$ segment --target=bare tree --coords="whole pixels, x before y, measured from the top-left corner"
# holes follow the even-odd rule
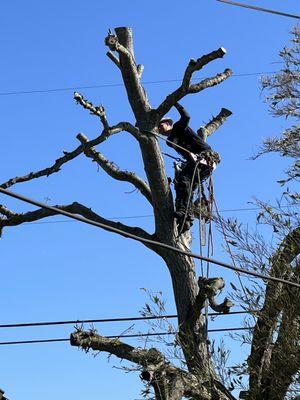
[[[179,234],[174,217],[174,202],[157,137],[159,121],[180,99],[219,84],[230,77],[232,73],[230,69],[196,83],[190,82],[194,72],[199,71],[209,63],[224,56],[226,52],[224,48],[220,48],[195,60],[191,59],[186,67],[180,86],[166,97],[164,101],[154,110],[151,106],[141,82],[143,67],[135,62],[131,29],[122,27],[115,29],[115,33],[110,31],[104,42],[109,49],[107,55],[121,72],[130,105],[136,121],[136,126],[124,121],[112,126],[107,120],[103,106],[95,106],[78,93],[74,95],[76,101],[101,120],[103,127],[101,135],[90,141],[83,133],[76,136],[80,144],[72,151],[66,152],[49,167],[42,170],[13,178],[1,184],[1,188],[8,188],[18,183],[32,180],[59,172],[62,166],[82,154],[96,162],[114,180],[130,182],[153,208],[155,232],[151,234],[139,227],[134,227],[106,219],[86,206],[77,202],[56,207],[121,230],[125,233],[134,234],[142,238],[155,240],[183,250],[189,250],[192,240],[190,231]],[[169,270],[172,281],[178,317],[179,332],[176,339],[182,350],[187,368],[181,368],[170,363],[161,352],[154,348],[147,349],[135,348],[119,340],[109,339],[92,330],[88,331],[78,330],[71,334],[70,343],[85,350],[92,349],[108,353],[136,364],[143,370],[141,376],[154,390],[156,400],[178,400],[184,397],[200,400],[220,399],[227,400],[235,398],[218,377],[208,345],[208,340],[203,311],[206,301],[219,311],[228,311],[228,303],[225,299],[221,305],[216,303],[215,297],[224,286],[224,280],[220,278],[206,280],[202,278],[197,281],[194,262],[191,257],[149,243],[145,245],[162,258]],[[260,372],[266,359],[265,353],[269,351],[269,339],[275,322],[280,314],[282,318],[282,329],[287,330],[294,329],[292,318],[297,311],[297,306],[293,313],[283,305],[277,308],[277,301],[283,291],[288,296],[295,296],[293,291],[288,292],[282,285],[269,284],[267,288],[266,303],[258,322],[254,335],[253,346],[249,365],[258,367]],[[120,169],[103,155],[97,146],[122,131],[128,132],[136,141],[142,156],[147,182],[134,173]],[[274,256],[272,266],[272,273],[277,276],[292,277],[297,269],[291,269],[291,263],[295,257],[299,247],[291,249],[291,242],[297,231],[287,236]],[[0,227],[14,226],[52,216],[55,212],[43,208],[28,212],[17,213],[1,204],[0,209],[1,216]],[[203,136],[208,136],[215,132],[226,119],[222,112],[200,130]],[[250,379],[252,387],[259,386],[254,382],[257,377],[251,367]],[[257,350],[262,339],[267,344],[261,350]],[[269,374],[263,377],[264,381],[273,377]],[[279,337],[286,337],[283,331]]]

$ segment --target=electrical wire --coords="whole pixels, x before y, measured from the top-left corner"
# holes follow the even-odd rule
[[[293,18],[300,19],[300,16],[292,14],[290,14],[278,11],[250,5],[237,2],[229,0],[218,0],[216,1],[231,5],[241,7],[255,10],[274,14]]]
[[[70,339],[68,338],[58,338],[56,339],[40,339],[32,340],[12,341],[0,342],[1,347],[2,346],[6,345],[27,344],[42,343],[59,342],[63,342],[70,341]],[[176,332],[160,332],[158,333],[133,334],[115,335],[106,336],[104,337],[108,339],[131,338],[136,338],[143,337],[158,336],[175,335],[178,333]],[[236,331],[249,330],[253,329],[253,327],[239,327],[235,328],[229,328],[211,329],[207,332],[214,333],[232,331]]]
[[[48,89],[34,90],[20,91],[0,92],[0,96],[21,95],[31,94],[48,93],[56,92],[71,91],[85,89],[107,88],[114,87],[122,87],[125,85],[122,83],[114,83],[112,84],[105,84],[85,86],[79,86],[60,88]],[[269,71],[267,72],[260,72],[246,73],[234,74],[230,77],[243,77],[263,75],[270,74],[274,74],[276,71]],[[142,82],[143,85],[157,84],[166,83],[177,82],[181,82],[183,79],[171,79],[167,80],[163,80],[147,81]],[[199,78],[191,78],[192,81],[201,79]]]
[[[139,317],[134,317],[112,318],[93,319],[77,320],[73,320],[51,321],[22,323],[4,324],[0,324],[0,328],[14,328],[46,326],[65,325],[73,324],[96,323],[121,322],[126,322],[147,320],[168,319],[177,318],[177,314],[172,314],[168,315],[157,316]],[[231,315],[237,315],[242,314],[255,313],[259,311],[246,311],[232,311],[225,314],[223,313],[209,313],[208,316],[213,317]]]
[[[147,214],[143,215],[138,215],[126,216],[114,217],[110,217],[107,219],[114,220],[137,219],[140,218],[149,218],[153,217],[153,214]],[[65,219],[67,220],[48,221],[32,222],[24,223],[24,225],[29,224],[27,225],[32,225],[39,224],[37,225],[44,224],[49,224],[64,223],[77,222],[69,219]],[[219,213],[234,212],[253,211],[257,211],[262,209],[258,207],[254,207],[252,208],[245,208],[229,209],[219,210]],[[291,206],[280,206],[286,208]],[[271,204],[270,207],[274,207]]]
[[[220,261],[202,256],[198,254],[183,250],[177,248],[162,242],[160,242],[150,239],[141,237],[106,224],[94,221],[78,215],[67,212],[56,207],[51,206],[29,198],[19,194],[14,193],[0,187],[0,193],[42,208],[50,210],[56,214],[60,214],[90,225],[102,228],[108,231],[120,234],[125,237],[133,239],[143,243],[156,246],[170,250],[189,257],[211,262],[212,263],[234,271],[236,271],[268,281],[273,281],[300,288],[300,283],[293,282],[280,278],[272,276],[267,276],[253,271],[249,271]]]

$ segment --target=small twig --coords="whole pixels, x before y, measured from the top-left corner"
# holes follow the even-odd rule
[[[144,69],[144,66],[140,64],[138,65],[137,66],[137,72],[140,79],[141,79]]]
[[[83,97],[80,93],[76,92],[74,92],[74,97],[75,101],[84,107],[84,108],[89,110],[92,114],[97,116],[100,117],[102,123],[105,130],[109,130],[109,126],[106,118],[105,111],[104,107],[102,105],[96,106],[95,106],[90,102],[89,102],[85,99]]]

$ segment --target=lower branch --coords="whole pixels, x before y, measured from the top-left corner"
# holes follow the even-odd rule
[[[86,150],[94,146],[98,145],[102,143],[109,137],[122,131],[125,131],[131,134],[139,141],[139,130],[128,122],[121,122],[116,125],[109,128],[109,130],[104,130],[99,136],[94,139],[90,141],[86,141],[79,146],[74,150],[70,152],[64,151],[64,156],[58,158],[52,166],[43,169],[35,172],[31,172],[27,175],[14,177],[5,182],[0,185],[1,188],[6,189],[18,183],[21,183],[29,181],[45,176],[47,177],[55,173],[59,172],[62,166],[66,163],[73,160],[75,158],[80,155]]]
[[[75,202],[69,205],[58,205],[54,207],[69,212],[73,214],[77,214],[82,216],[93,221],[99,222],[108,226],[119,229],[127,233],[133,234],[148,239],[152,239],[152,236],[142,229],[138,227],[132,227],[123,224],[119,222],[115,222],[104,218],[100,216],[94,212],[89,208],[79,203]],[[0,219],[0,234],[3,228],[9,226],[15,226],[20,225],[24,223],[32,222],[46,218],[52,216],[60,214],[52,210],[42,208],[37,210],[19,214],[14,214],[14,216],[4,219]]]
[[[95,351],[105,352],[113,355],[123,360],[135,363],[142,368],[141,379],[148,382],[154,389],[157,400],[179,400],[183,397],[199,400],[210,400],[213,398],[227,400],[235,400],[233,396],[217,381],[213,383],[213,388],[210,387],[210,383],[206,380],[201,378],[201,375],[195,375],[174,366],[165,360],[163,354],[154,348],[146,349],[136,348],[123,342],[118,339],[110,339],[100,335],[93,330],[85,331],[78,329],[70,335],[70,345],[82,348],[86,353],[91,349]]]

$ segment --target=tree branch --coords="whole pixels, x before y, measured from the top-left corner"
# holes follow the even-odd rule
[[[107,130],[103,130],[103,132],[96,138],[90,141],[84,143],[79,146],[71,152],[64,151],[64,156],[58,158],[52,166],[43,169],[35,172],[30,172],[29,174],[12,178],[5,182],[0,185],[0,187],[6,189],[14,185],[14,184],[21,183],[35,179],[45,176],[47,177],[54,173],[56,173],[60,171],[62,165],[72,160],[81,154],[90,147],[98,145],[102,143],[109,137],[122,131],[126,131],[133,135],[139,141],[139,130],[132,125],[128,122],[121,122],[116,125],[111,127]]]
[[[77,103],[81,105],[86,109],[88,109],[91,113],[92,114],[97,116],[100,117],[103,126],[105,131],[109,132],[109,126],[107,121],[104,107],[102,105],[96,106],[95,106],[90,102],[89,102],[85,99],[83,97],[80,93],[76,92],[74,94],[74,98]]]
[[[225,69],[224,72],[218,74],[213,77],[207,78],[196,84],[191,85],[188,94],[197,93],[203,90],[221,83],[232,75],[232,71],[229,69]]]
[[[15,184],[24,182],[39,178],[40,177],[45,176],[47,177],[52,174],[60,171],[62,165],[72,160],[83,152],[84,146],[81,145],[71,152],[64,152],[64,156],[57,159],[53,165],[44,169],[34,172],[30,172],[28,175],[12,178],[5,182],[0,185],[1,188],[6,189],[14,185]],[[101,142],[100,137],[94,140]]]
[[[1,214],[7,217],[8,218],[12,217],[16,215],[16,213],[10,210],[4,206],[2,205],[0,205],[0,214]]]
[[[155,348],[148,349],[135,348],[117,339],[110,339],[100,335],[94,331],[84,331],[78,329],[70,335],[70,345],[80,347],[87,352],[91,349],[96,351],[100,351],[115,355],[117,357],[134,363],[142,367],[141,379],[148,381],[154,388],[158,400],[180,400],[182,396],[191,397],[200,400],[207,400],[212,399],[206,386],[209,382],[201,380],[201,378],[178,368],[167,362],[162,354]],[[235,399],[232,397],[226,397],[226,399]]]
[[[118,339],[110,339],[100,335],[92,331],[83,331],[78,329],[70,335],[70,344],[73,346],[80,347],[86,351],[90,349],[100,351],[107,352],[114,355],[119,358],[135,363],[143,367],[147,367],[151,364],[158,366],[165,362],[164,357],[159,351],[153,348],[153,349],[148,350],[136,348],[122,342]]]
[[[118,58],[110,51],[109,50],[106,54],[108,57],[109,58],[113,61],[116,66],[120,69],[120,63]]]
[[[150,189],[146,182],[133,173],[131,172],[121,170],[111,162],[104,157],[101,153],[96,151],[93,147],[85,148],[84,152],[86,156],[93,159],[108,175],[117,180],[122,181],[126,181],[130,183],[136,187],[144,196],[152,205],[152,197]],[[83,144],[88,142],[87,137],[82,134],[78,134],[77,139]]]
[[[156,110],[160,119],[181,99],[188,94],[198,92],[208,87],[210,87],[222,82],[222,81],[226,79],[232,74],[231,70],[227,69],[221,74],[216,75],[215,77],[206,79],[197,84],[191,85],[191,80],[193,73],[200,70],[207,64],[212,61],[216,59],[221,58],[226,54],[226,50],[221,47],[221,48],[203,56],[197,60],[191,59],[185,71],[181,86],[169,95],[166,98]]]
[[[200,137],[204,140],[206,141],[206,138],[212,134],[218,129],[219,129],[226,120],[232,113],[231,111],[225,108],[222,108],[220,112],[217,116],[212,118],[205,126],[200,128],[197,132]]]
[[[119,222],[115,222],[102,217],[94,212],[89,208],[77,202],[67,205],[56,205],[55,207],[62,210],[67,211],[73,214],[78,214],[88,219],[107,225],[107,226],[116,228],[128,233],[129,233],[145,238],[150,239],[153,237],[142,229],[138,227],[133,227],[123,224]],[[4,219],[0,220],[0,233],[4,227],[11,226],[15,226],[20,225],[27,222],[33,222],[45,218],[59,214],[52,210],[42,208],[37,210],[19,214],[15,214],[11,217]],[[145,244],[147,248],[149,246]],[[150,244],[149,248],[151,248]]]

